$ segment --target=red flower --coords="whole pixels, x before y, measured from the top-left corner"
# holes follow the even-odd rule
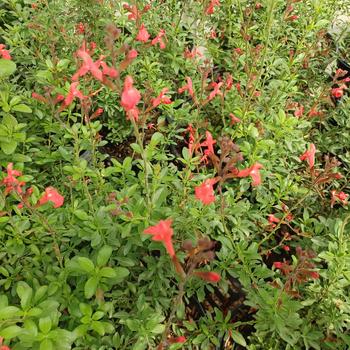
[[[3,337],[0,337],[0,350],[11,350],[8,346],[4,345],[2,345],[3,341]]]
[[[237,175],[235,176],[241,178],[249,176],[252,178],[253,182],[252,181],[252,186],[257,186],[261,184],[261,176],[259,170],[264,167],[259,163],[255,163],[255,164],[248,168],[238,171]]]
[[[103,80],[103,74],[99,69],[100,62],[94,62],[88,52],[83,48],[82,48],[77,51],[77,56],[81,58],[83,60],[83,64],[79,69],[72,77],[72,81],[77,81],[79,77],[83,76],[89,72],[98,80],[101,81]]]
[[[244,54],[244,51],[240,48],[235,48],[234,51],[238,56],[239,54],[239,56]]]
[[[276,217],[275,216],[274,214],[270,214],[269,213],[268,218],[269,223],[279,223],[280,221],[281,220]]]
[[[158,224],[154,226],[151,226],[145,230],[144,231],[145,234],[149,234],[153,235],[152,239],[155,241],[162,241],[168,253],[171,257],[175,257],[175,253],[172,242],[173,230],[171,227],[172,223],[172,219],[169,219],[165,220],[160,220]]]
[[[194,275],[204,280],[209,282],[216,283],[220,281],[221,277],[220,275],[214,272],[210,272],[194,271]]]
[[[214,191],[213,186],[217,181],[216,179],[207,179],[200,185],[195,187],[195,197],[199,200],[205,205],[207,205],[215,201]]]
[[[117,78],[119,75],[119,73],[115,68],[107,66],[107,64],[103,61],[101,61],[100,64],[102,67],[102,74],[105,75],[106,75],[112,78]]]
[[[202,57],[203,55],[198,48],[194,47],[191,51],[187,48],[185,49],[184,56],[187,59],[193,59],[197,56]]]
[[[168,341],[170,344],[181,343],[185,343],[187,339],[186,338],[185,336],[178,336],[180,337],[175,337],[168,339]]]
[[[204,154],[207,156],[211,155],[215,153],[214,150],[213,146],[216,142],[217,141],[213,139],[212,134],[208,131],[206,131],[206,140],[199,146],[203,147],[207,147],[207,150],[205,150]]]
[[[5,49],[5,45],[4,44],[0,44],[0,55],[3,59],[10,60],[12,59],[10,54],[8,50]]]
[[[54,104],[56,104],[64,100],[65,98],[63,95],[59,94],[58,94],[54,100]]]
[[[218,0],[210,0],[210,2],[208,6],[205,11],[205,13],[209,15],[214,13],[214,7],[216,6],[220,6],[220,1]]]
[[[163,29],[161,29],[155,38],[151,41],[151,45],[157,45],[155,44],[159,43],[160,49],[164,49],[166,46],[163,40],[163,38],[165,35],[165,30]]]
[[[77,88],[77,87],[79,84],[79,82],[73,82],[70,86],[69,92],[64,101],[64,105],[67,106],[69,106],[73,101],[75,97],[77,97],[81,100],[85,98],[85,97]]]
[[[283,263],[281,262],[274,262],[273,264],[276,269],[281,269],[283,267]]]
[[[128,19],[131,20],[136,20],[140,18],[140,15],[138,10],[136,6],[134,5],[130,6],[129,4],[123,4],[123,8],[129,12],[131,13],[128,15]]]
[[[187,84],[182,87],[178,89],[178,93],[183,93],[184,91],[188,91],[190,96],[195,100],[194,92],[193,88],[192,79],[190,77],[186,77]]]
[[[84,34],[85,30],[84,24],[81,22],[76,25],[76,30],[78,34]]]
[[[331,91],[332,96],[339,99],[340,98],[343,96],[344,92],[342,87],[337,87],[339,88],[332,88]]]
[[[64,197],[58,193],[58,191],[53,187],[47,187],[45,190],[45,192],[39,200],[37,204],[39,206],[43,205],[48,202],[50,201],[51,202],[54,204],[54,208],[57,208],[62,206],[64,202]]]
[[[299,105],[299,107],[295,110],[294,115],[294,116],[298,118],[302,116],[304,112],[304,107],[303,105]]]
[[[297,20],[299,17],[298,15],[291,15],[293,16],[288,16],[290,17],[286,18],[286,20],[293,21]]]
[[[284,250],[287,252],[290,251],[290,247],[286,245],[283,245],[282,248]]]
[[[241,119],[235,116],[234,114],[230,113],[229,115],[231,119],[231,123],[229,124],[233,125],[237,123],[241,122]]]
[[[302,161],[306,160],[308,163],[311,170],[314,166],[315,162],[315,158],[316,148],[314,144],[312,143],[310,146],[309,150],[306,151],[298,158]]]
[[[233,83],[233,78],[231,74],[228,74],[226,78],[225,85],[225,89],[228,91],[232,89]]]
[[[152,105],[154,108],[161,104],[171,104],[172,102],[170,98],[166,96],[165,95],[166,91],[167,93],[169,89],[167,88],[163,88],[160,93],[156,98],[152,99]]]
[[[137,122],[138,118],[138,110],[136,106],[140,101],[141,99],[141,95],[139,91],[133,87],[133,80],[131,76],[127,76],[124,83],[124,88],[121,97],[121,104],[124,109],[126,112],[129,119],[132,118],[136,120]]]
[[[343,205],[347,205],[348,204],[347,200],[349,196],[349,195],[343,192],[344,191],[338,192],[336,190],[332,190],[331,193],[331,208],[333,208],[334,204],[338,201],[340,201]]]
[[[217,95],[223,96],[221,95],[223,95],[221,91],[220,90],[220,89],[223,84],[223,82],[215,83],[217,82],[212,82],[213,90],[214,91],[211,91],[207,100],[210,101]]]
[[[127,56],[127,60],[130,61],[134,60],[138,55],[138,54],[137,50],[133,49],[132,49],[128,52]]]
[[[139,31],[136,37],[136,39],[137,41],[146,43],[149,40],[150,36],[150,35],[145,27],[143,23],[142,23],[140,27]]]
[[[25,184],[25,182],[24,181],[20,181],[15,177],[21,176],[22,174],[23,173],[17,170],[13,170],[13,163],[9,163],[7,166],[7,175],[1,182],[1,184],[6,186],[4,193],[4,195],[6,195],[12,191],[15,191],[20,194],[23,192],[22,188]]]

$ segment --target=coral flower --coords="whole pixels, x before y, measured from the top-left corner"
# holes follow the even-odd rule
[[[182,87],[178,89],[178,93],[183,93],[184,91],[188,91],[190,96],[194,99],[195,99],[192,80],[190,77],[186,77],[187,84]]]
[[[76,73],[72,76],[72,81],[77,81],[79,77],[83,76],[89,72],[90,72],[93,77],[100,81],[104,80],[103,79],[103,72],[98,69],[100,62],[94,62],[89,54],[85,49],[82,48],[77,51],[77,56],[81,58],[83,60],[83,64]]]
[[[144,230],[144,233],[153,235],[152,239],[155,241],[162,241],[170,257],[174,257],[175,253],[172,242],[173,230],[171,227],[172,223],[172,219],[168,219],[166,220],[160,220],[158,224],[154,226],[151,226]]]
[[[165,49],[166,46],[163,40],[163,38],[165,35],[165,30],[163,29],[161,29],[155,38],[151,41],[151,45],[157,45],[155,44],[159,43],[160,49]]]
[[[213,88],[213,92],[212,90],[209,95],[207,100],[210,101],[217,95],[223,96],[221,95],[223,95],[221,91],[220,90],[221,86],[222,88],[223,82],[218,82],[220,83],[213,82],[212,84]]]
[[[209,282],[216,283],[220,281],[221,277],[220,275],[214,272],[210,272],[194,271],[194,275],[204,280]]]
[[[185,343],[187,339],[186,338],[185,336],[177,336],[179,337],[175,337],[168,339],[168,341],[170,344],[181,343]]]
[[[215,6],[220,6],[220,1],[218,0],[211,0],[208,6],[205,11],[207,15],[208,14],[209,15],[214,13]]]
[[[229,115],[231,119],[231,123],[229,124],[233,125],[237,123],[240,123],[241,121],[241,119],[237,117],[232,113],[229,114]]]
[[[17,170],[13,170],[13,163],[9,163],[7,166],[7,175],[1,182],[1,184],[6,186],[4,193],[4,195],[6,195],[11,192],[15,191],[20,194],[23,192],[22,188],[25,184],[25,182],[21,181],[20,181],[15,177],[21,176],[22,174],[23,173]]]
[[[69,106],[73,101],[75,97],[77,97],[81,100],[85,98],[85,97],[77,88],[77,87],[79,84],[79,82],[73,82],[70,86],[69,92],[64,101],[64,105],[67,106]]]
[[[348,204],[347,200],[349,196],[349,195],[343,192],[344,191],[338,192],[336,190],[332,190],[331,193],[331,208],[333,208],[334,204],[338,201],[340,201],[343,205],[347,205]]]
[[[205,205],[207,205],[215,201],[214,191],[213,186],[217,181],[216,179],[207,179],[200,185],[195,187],[195,197],[199,200]]]
[[[142,23],[140,27],[139,31],[136,37],[136,41],[143,42],[145,43],[149,40],[150,36],[150,35],[145,27],[143,23]]]
[[[139,91],[133,87],[133,80],[131,76],[127,76],[125,80],[124,85],[123,91],[121,97],[121,104],[124,109],[126,112],[129,119],[131,118],[137,121],[138,119],[138,110],[136,106],[140,101],[141,99],[141,95]]]
[[[40,206],[50,201],[51,202],[54,204],[54,208],[57,208],[62,206],[64,202],[64,197],[58,193],[58,191],[53,187],[47,187],[45,190],[44,194],[42,196],[39,200],[37,205]]]
[[[10,54],[8,50],[5,49],[5,45],[4,44],[0,44],[0,57],[1,57],[6,60],[10,60],[12,59]]]
[[[252,181],[252,186],[257,186],[261,184],[261,176],[259,170],[264,167],[259,163],[255,163],[255,164],[248,168],[238,171],[239,172],[235,175],[240,178],[241,178],[249,176],[252,178],[253,182]]]
[[[310,146],[309,150],[306,151],[298,158],[302,161],[306,160],[308,163],[311,170],[314,166],[315,162],[315,158],[316,148],[314,144],[312,143]]]
[[[156,98],[152,99],[152,105],[154,108],[161,104],[171,104],[172,102],[170,98],[164,95],[168,92],[169,89],[167,88],[163,88],[160,93]]]

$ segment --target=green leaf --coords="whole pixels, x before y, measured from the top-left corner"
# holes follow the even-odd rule
[[[12,140],[11,140],[7,142],[1,142],[1,148],[3,152],[7,155],[13,154],[17,147],[17,145],[18,145],[16,141]]]
[[[84,289],[84,293],[86,298],[89,299],[95,294],[99,281],[99,279],[98,278],[94,276],[95,277],[90,277],[86,283],[85,284]]]
[[[49,339],[45,339],[40,343],[40,347],[39,350],[52,350],[54,349],[52,341]]]
[[[12,111],[20,112],[25,113],[32,113],[32,112],[31,108],[24,104],[18,104],[12,107]]]
[[[3,78],[8,76],[15,72],[16,68],[16,64],[12,61],[10,60],[0,59],[0,78]]]
[[[19,308],[12,306],[7,306],[5,307],[0,309],[0,319],[9,319],[15,316],[20,310]]]
[[[48,334],[51,329],[52,325],[52,321],[50,317],[48,315],[47,317],[41,318],[39,320],[39,328],[41,331],[43,333]]]
[[[10,339],[14,338],[20,334],[21,334],[23,330],[19,327],[14,325],[15,326],[10,326],[0,331],[0,336],[4,338],[5,339]]]
[[[112,253],[113,249],[112,247],[105,245],[107,246],[102,247],[98,253],[97,258],[97,266],[100,267],[106,265]]]
[[[91,273],[93,272],[95,267],[94,266],[93,262],[89,259],[85,257],[78,257],[77,260],[78,263],[81,269],[82,269],[87,273]]]
[[[100,270],[99,275],[102,277],[110,278],[114,278],[117,277],[117,273],[116,272],[113,268],[109,267],[104,267]]]
[[[87,221],[89,219],[89,215],[84,211],[79,209],[74,211],[74,215],[78,217],[80,220]]]
[[[245,339],[238,331],[232,330],[231,336],[234,341],[235,342],[240,345],[246,347],[246,343]]]
[[[33,292],[32,288],[26,283],[22,281],[21,281],[17,283],[16,291],[20,299],[21,306],[23,309],[27,309],[29,307],[31,300]]]
[[[123,279],[129,275],[129,270],[127,268],[121,267],[117,267],[115,268],[114,269],[114,270],[116,274],[115,278],[119,279],[117,280],[121,280]]]

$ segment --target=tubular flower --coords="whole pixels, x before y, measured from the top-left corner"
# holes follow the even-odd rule
[[[347,200],[349,196],[349,195],[343,192],[344,191],[338,192],[336,190],[332,190],[331,193],[331,208],[333,208],[334,204],[338,201],[340,201],[343,205],[347,205],[348,204]]]
[[[6,60],[10,60],[12,59],[10,54],[8,50],[5,49],[5,45],[4,44],[0,44],[0,57],[1,57]]]
[[[223,96],[221,95],[223,95],[221,91],[220,90],[220,89],[223,84],[223,82],[219,82],[219,83],[214,82],[212,83],[213,89],[213,91],[211,91],[208,97],[208,101],[210,101],[217,95]]]
[[[152,239],[155,241],[162,241],[170,257],[174,257],[175,253],[172,242],[173,230],[171,227],[172,223],[172,219],[167,219],[165,220],[160,220],[158,224],[154,226],[151,226],[144,230],[144,233],[153,235]]]
[[[170,98],[164,95],[168,92],[169,89],[167,88],[163,88],[160,93],[156,98],[152,99],[152,105],[154,108],[161,104],[171,104],[172,102]]]
[[[168,339],[168,341],[170,344],[181,343],[185,343],[187,339],[186,338],[185,336],[177,336],[179,337],[175,337]]]
[[[129,119],[131,118],[137,121],[138,119],[138,110],[136,106],[140,101],[141,99],[141,95],[139,91],[133,87],[133,80],[131,76],[127,76],[125,80],[124,85],[123,91],[121,97],[121,104],[127,114],[127,116]]]
[[[257,186],[261,184],[261,176],[259,170],[264,167],[259,163],[255,163],[255,164],[248,168],[238,171],[238,172],[235,176],[241,178],[249,176],[252,178],[252,186]]]
[[[302,161],[306,160],[308,163],[311,170],[314,166],[315,162],[315,158],[316,148],[314,144],[312,143],[310,146],[309,150],[306,151],[298,158]]]
[[[208,14],[209,15],[214,13],[215,6],[220,6],[220,1],[218,0],[211,0],[208,6],[205,11],[207,15]]]
[[[178,93],[183,93],[184,91],[188,91],[190,96],[191,96],[194,101],[195,99],[192,80],[190,77],[186,77],[187,84],[182,87],[178,89]]]
[[[51,202],[54,204],[54,208],[57,208],[62,206],[64,202],[64,197],[58,193],[58,191],[53,187],[47,187],[45,190],[44,194],[42,196],[39,200],[37,204],[39,206],[43,205],[48,202],[50,201]]]
[[[241,122],[241,119],[237,117],[232,113],[229,114],[229,115],[231,119],[231,123],[229,124],[233,125]]]
[[[13,163],[9,163],[7,166],[7,175],[1,182],[2,185],[5,185],[6,189],[5,187],[4,195],[6,195],[11,192],[15,191],[20,194],[23,193],[22,187],[23,185],[24,187],[25,183],[24,181],[20,181],[15,177],[21,176],[22,174],[23,173],[17,170],[13,170]]]
[[[140,27],[139,31],[136,37],[136,41],[142,42],[145,43],[149,40],[150,36],[150,35],[145,27],[143,23],[142,23]]]
[[[196,199],[200,200],[204,205],[206,205],[210,204],[215,201],[215,198],[213,186],[217,181],[216,179],[207,179],[200,185],[195,187],[195,195]]]
[[[216,142],[217,141],[213,139],[212,134],[208,131],[206,131],[206,139],[200,146],[204,147],[208,147],[207,148],[204,153],[208,156],[214,154],[214,148],[213,146]]]
[[[72,81],[77,81],[79,77],[83,76],[89,72],[90,72],[93,77],[100,81],[104,80],[103,79],[103,75],[102,71],[100,71],[98,67],[100,62],[94,62],[89,54],[85,49],[82,48],[77,51],[77,56],[81,58],[83,60],[83,64],[76,73],[72,76]]]
[[[194,275],[204,280],[212,283],[216,283],[220,281],[221,277],[220,275],[214,272],[208,272],[198,271],[194,271]]]
[[[101,61],[100,64],[102,68],[102,74],[108,76],[112,78],[117,78],[119,75],[119,73],[115,68],[107,66],[107,64],[103,61]]]
[[[165,49],[166,46],[164,42],[163,38],[165,35],[165,30],[163,29],[161,29],[155,38],[151,41],[151,45],[157,45],[155,44],[159,43],[160,49]]]
[[[69,92],[64,101],[64,106],[69,106],[73,101],[75,97],[77,97],[81,100],[85,98],[85,97],[77,88],[77,87],[79,84],[79,82],[73,82],[70,86]]]

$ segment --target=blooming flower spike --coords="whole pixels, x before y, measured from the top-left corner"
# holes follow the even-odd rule
[[[136,41],[142,42],[145,43],[149,40],[150,36],[150,35],[145,27],[143,23],[142,23],[140,27],[139,31],[136,37]]]
[[[152,239],[155,241],[162,241],[170,257],[174,257],[175,253],[172,242],[173,230],[171,227],[172,222],[171,218],[166,220],[160,220],[158,224],[154,226],[151,226],[144,230],[144,233],[153,235]]]

